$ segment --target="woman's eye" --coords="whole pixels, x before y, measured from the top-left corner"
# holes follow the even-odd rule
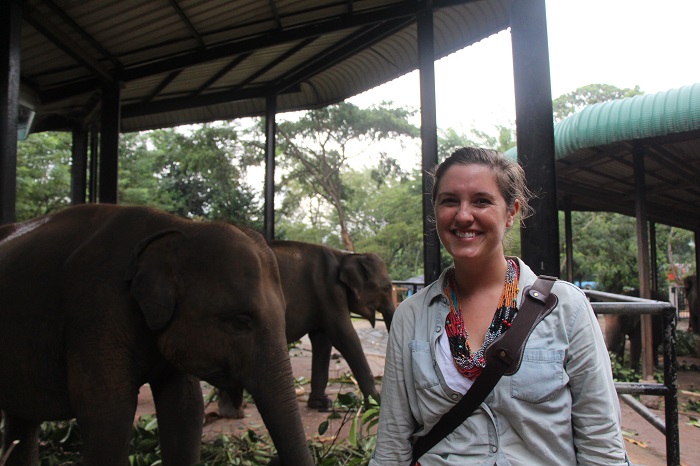
[[[482,206],[491,205],[491,201],[488,199],[484,198],[480,198],[476,200],[476,204]]]

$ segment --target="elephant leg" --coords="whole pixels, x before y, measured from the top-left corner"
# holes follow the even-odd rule
[[[187,466],[199,463],[203,421],[204,417],[204,406],[201,387],[197,378],[193,376],[177,372],[166,378],[149,382],[153,393],[158,423],[163,463],[169,466],[178,465]]]
[[[324,412],[329,410],[332,406],[332,402],[325,393],[329,377],[329,369],[332,347],[331,343],[323,332],[319,331],[315,331],[308,334],[312,347],[312,362],[311,385],[311,391],[307,403],[308,407]]]
[[[605,328],[605,341],[608,351],[614,352],[622,362],[624,356],[625,342],[625,336],[622,332],[621,327],[620,316],[607,314],[604,316]]]
[[[246,405],[243,399],[243,388],[239,383],[226,389],[217,389],[218,393],[218,402],[219,414],[221,417],[233,419],[240,419],[244,418],[244,409]]]
[[[12,451],[8,456],[7,461],[3,466],[31,466],[39,464],[38,444],[40,423],[34,421],[30,421],[4,413],[4,429],[2,454],[0,458],[12,447]],[[13,441],[19,441],[13,448]]]
[[[358,335],[350,319],[341,321],[331,331],[327,332],[330,342],[341,354],[345,359],[358,383],[360,389],[366,400],[369,395],[378,399],[378,392],[375,385],[374,378],[367,360]]]
[[[630,344],[630,368],[637,371],[640,370],[641,364],[642,341],[641,330],[640,325],[630,330],[629,336]]]
[[[133,402],[111,405],[109,400],[103,397],[99,403],[87,403],[76,418],[80,429],[83,442],[82,452],[83,456],[83,465],[88,466],[121,466],[128,463],[129,445],[133,430],[133,422],[136,409],[137,397],[133,395]]]

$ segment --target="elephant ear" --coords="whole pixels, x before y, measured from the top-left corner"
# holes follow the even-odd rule
[[[165,327],[171,320],[175,310],[177,290],[174,257],[176,235],[184,236],[182,232],[175,230],[165,230],[154,234],[141,241],[133,250],[124,280],[129,284],[131,296],[137,301],[148,326],[151,330],[159,330]]]
[[[351,253],[342,257],[340,264],[339,277],[339,281],[350,289],[361,310],[360,314],[364,317],[368,319],[373,327],[375,326],[375,313],[374,309],[366,309],[365,305],[362,301],[362,293],[369,279],[369,272],[366,264],[367,256],[363,254],[357,254]]]

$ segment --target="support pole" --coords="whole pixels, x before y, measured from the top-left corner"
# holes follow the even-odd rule
[[[266,164],[265,173],[264,196],[265,201],[264,206],[264,235],[267,241],[274,240],[275,235],[274,233],[275,211],[274,207],[275,187],[275,169],[276,123],[275,119],[276,111],[276,96],[269,96],[266,101],[266,120],[265,124],[266,140],[266,152],[265,156]]]
[[[72,153],[71,176],[71,205],[82,204],[86,202],[87,180],[88,146],[88,131],[86,127],[79,125],[74,128],[72,132]]]
[[[0,73],[0,137],[0,224],[13,223],[16,219],[16,192],[18,124],[20,83],[20,49],[22,14],[22,5],[20,0],[7,0],[0,3]]]
[[[635,189],[635,204],[637,231],[637,240],[639,275],[640,298],[651,299],[650,280],[648,226],[645,195],[645,172],[643,148],[638,146],[633,149],[633,154]],[[649,380],[653,378],[652,316],[648,314],[641,314],[641,323],[642,363],[642,375],[644,380]]]
[[[118,200],[118,165],[120,121],[120,90],[117,84],[105,84],[102,89],[102,103],[100,149],[98,199],[100,203],[109,203],[116,204]]]
[[[572,220],[572,214],[571,209],[567,206],[565,210],[565,231],[566,253],[566,261],[567,281],[574,283],[573,245]]]
[[[93,125],[90,129],[89,142],[90,146],[89,169],[89,186],[88,199],[90,203],[96,203],[97,201],[99,170],[99,131]]]
[[[431,177],[427,174],[438,164],[435,86],[433,12],[427,8],[417,14],[417,32],[420,84],[421,108],[422,174],[422,187],[423,197],[422,201],[423,221],[424,255],[424,281],[426,285],[436,280],[441,272],[439,239],[433,223],[430,219],[434,217],[433,208],[430,195],[432,184]]]
[[[529,188],[538,195],[530,202],[536,214],[525,221],[525,227],[521,229],[522,258],[536,274],[559,275],[559,241],[552,103],[549,64],[545,0],[511,0],[511,29],[516,110],[517,148],[519,161],[523,165]]]

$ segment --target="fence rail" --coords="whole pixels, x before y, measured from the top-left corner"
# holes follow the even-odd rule
[[[680,442],[678,418],[676,339],[676,324],[677,312],[676,307],[669,303],[590,290],[583,290],[589,298],[595,314],[628,315],[636,315],[649,314],[662,316],[663,322],[663,383],[630,383],[616,382],[616,389],[622,400],[666,436],[666,455],[667,465],[680,466]],[[664,397],[664,405],[665,420],[663,421],[645,406],[631,395],[651,395]]]

